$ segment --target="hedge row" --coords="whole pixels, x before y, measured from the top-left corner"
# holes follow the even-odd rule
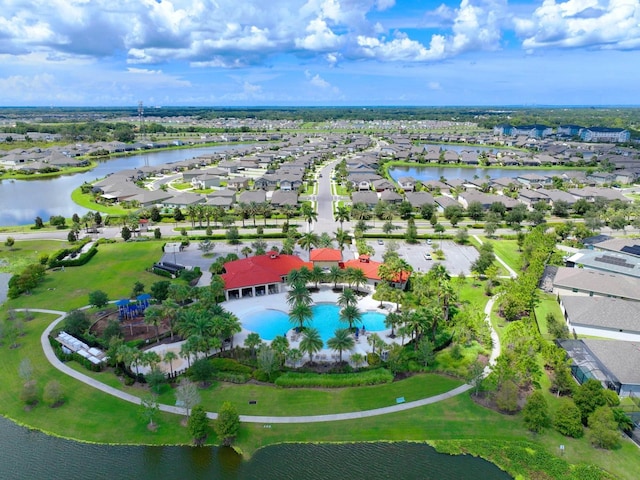
[[[241,364],[235,360],[228,358],[214,357],[209,360],[217,372],[224,372],[241,374],[250,376],[254,370],[252,368],[246,365]]]
[[[274,385],[287,388],[306,387],[319,387],[330,388],[351,387],[373,385],[389,383],[393,382],[393,374],[385,369],[381,368],[377,369],[354,373],[334,374],[299,373],[291,372],[282,375],[276,380]]]
[[[81,266],[87,263],[97,252],[97,245],[94,244],[88,251],[75,258],[68,260],[61,260],[71,254],[78,251],[84,246],[84,244],[78,247],[80,248],[67,249],[63,249],[50,258],[48,264],[50,268],[62,267],[62,266],[66,267]]]

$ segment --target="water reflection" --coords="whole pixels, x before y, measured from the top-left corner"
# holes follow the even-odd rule
[[[34,180],[0,180],[0,225],[21,225],[32,224],[36,216],[40,216],[44,221],[48,221],[51,215],[62,215],[68,218],[75,213],[83,215],[87,210],[75,204],[71,199],[71,192],[87,181],[91,183],[112,173],[126,169],[138,168],[147,165],[151,166],[184,160],[203,155],[230,150],[239,147],[235,146],[218,146],[210,147],[163,151],[123,157],[100,161],[94,169],[88,172]]]
[[[261,480],[277,479],[290,480],[343,480],[347,478],[364,478],[371,480],[396,478],[430,480],[476,480],[480,478],[505,480],[511,478],[493,465],[480,459],[467,456],[451,456],[439,454],[428,445],[409,443],[365,443],[332,445],[324,444],[284,444],[263,448],[246,462],[231,448],[147,446],[111,446],[80,443],[53,437],[21,427],[0,417],[0,476],[2,480],[47,479],[84,480],[88,479],[122,480],[207,479],[240,480],[250,479]]]

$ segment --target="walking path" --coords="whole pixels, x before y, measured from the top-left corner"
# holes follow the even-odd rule
[[[447,392],[418,400],[375,409],[335,414],[300,416],[264,416],[240,415],[240,421],[248,423],[279,424],[293,424],[326,422],[364,418],[399,412],[431,404],[448,399],[470,390],[473,386],[468,384],[464,384]],[[66,316],[68,312],[44,309],[29,309],[32,312],[38,312],[59,316],[43,332],[41,336],[41,345],[45,355],[50,364],[63,373],[91,387],[118,398],[137,405],[141,404],[140,398],[107,385],[69,367],[57,358],[49,341],[49,335],[53,330]],[[488,375],[500,351],[500,343],[496,331],[491,327],[493,346],[489,364],[485,370],[484,375]],[[159,411],[175,414],[185,414],[184,408],[159,403]],[[490,323],[490,314],[495,296],[487,304],[485,309],[486,319]],[[217,412],[207,412],[207,417],[211,419],[217,419]],[[16,309],[23,312],[27,309]]]
[[[515,278],[518,276],[517,274],[506,262],[496,255],[495,257],[498,262],[508,271],[511,278]],[[479,236],[474,234],[473,237],[478,243],[482,245],[483,241],[478,237]]]

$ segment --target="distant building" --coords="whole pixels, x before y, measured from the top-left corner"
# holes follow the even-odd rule
[[[624,129],[618,128],[590,127],[582,130],[580,134],[582,140],[589,142],[619,143],[629,142],[630,138],[630,132]]]

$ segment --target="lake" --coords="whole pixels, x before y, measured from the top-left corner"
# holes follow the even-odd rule
[[[71,192],[86,182],[93,182],[108,175],[122,170],[141,167],[146,165],[152,166],[185,160],[203,155],[236,149],[239,145],[226,145],[222,146],[168,150],[115,158],[101,161],[95,168],[88,172],[35,180],[0,180],[0,225],[22,225],[33,224],[36,216],[40,216],[46,223],[52,215],[60,215],[70,218],[75,212],[82,216],[87,210],[75,204],[71,199]]]
[[[412,167],[398,166],[389,169],[389,173],[392,178],[397,181],[401,177],[408,176],[413,178],[422,182],[433,180],[438,180],[442,177],[448,180],[457,179],[472,180],[476,178],[492,179],[504,177],[514,178],[524,173],[530,174],[547,175],[551,174],[556,175],[560,175],[564,170],[544,168],[546,169],[536,168],[471,168],[432,166],[418,166]]]
[[[322,444],[281,444],[260,449],[249,461],[244,461],[232,449],[209,447],[137,446],[117,446],[86,444],[53,437],[21,427],[0,416],[0,476],[3,480],[46,479],[84,480],[89,479],[130,480],[196,479],[263,480],[273,479],[284,480],[344,480],[348,478],[374,480],[395,478],[429,480],[475,480],[479,479],[506,480],[512,478],[489,462],[469,456],[451,456],[438,453],[429,445],[403,442],[393,443]]]

